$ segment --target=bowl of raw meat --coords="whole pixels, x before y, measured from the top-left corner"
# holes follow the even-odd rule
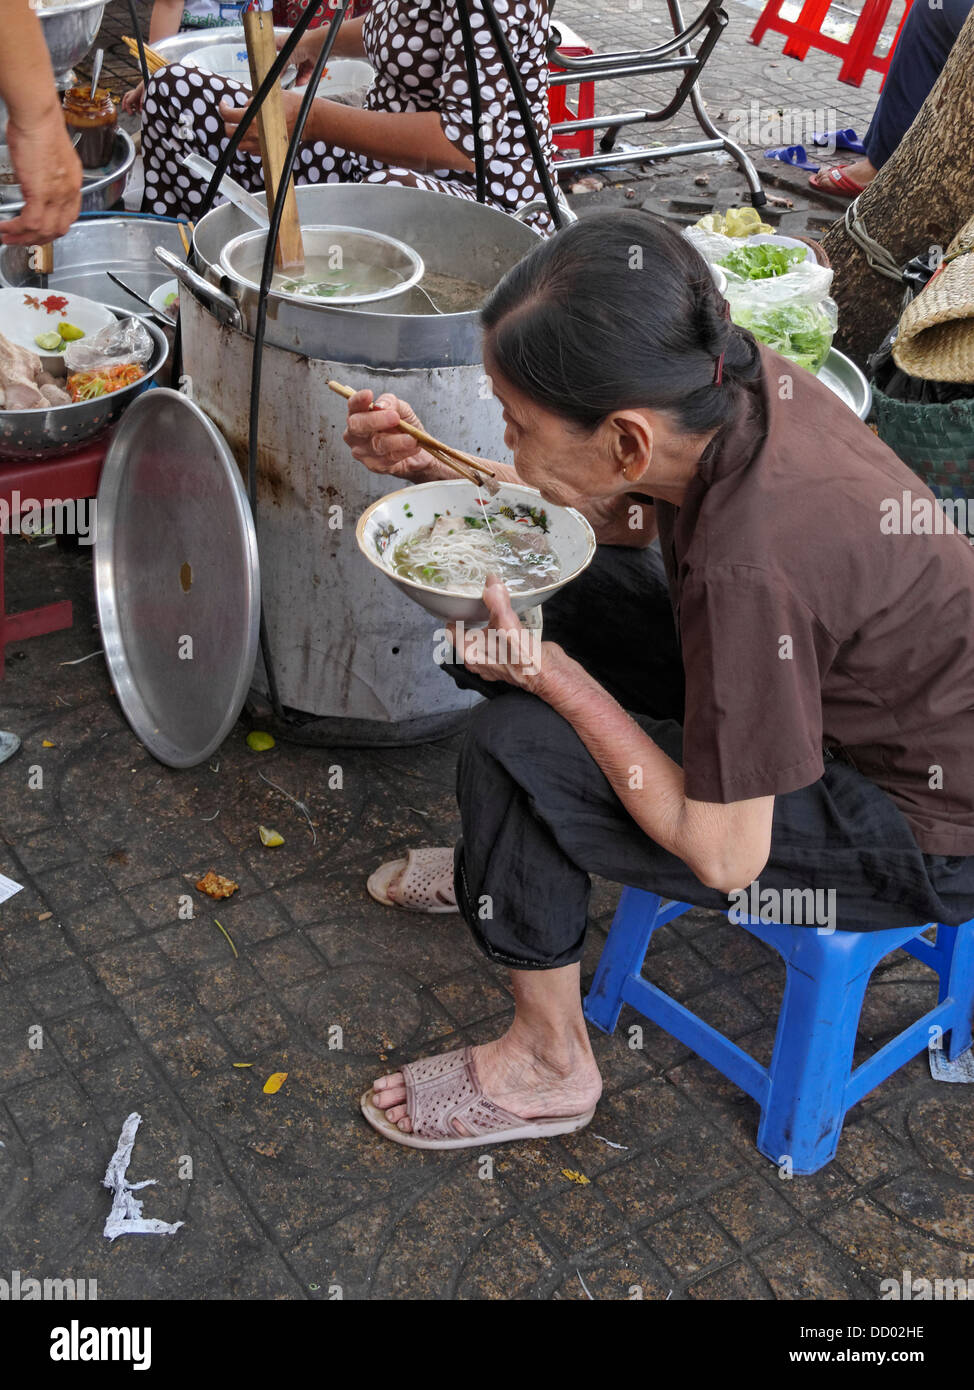
[[[146,318],[140,320],[153,342],[152,355],[144,367],[125,370],[119,368],[56,376],[46,370],[38,354],[9,341],[0,332],[0,461],[31,462],[68,453],[115,422],[135,396],[145,389],[167,360],[169,348],[165,333]]]

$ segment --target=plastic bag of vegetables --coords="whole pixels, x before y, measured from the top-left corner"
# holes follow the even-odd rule
[[[766,278],[744,279],[729,273],[726,294],[733,322],[753,333],[756,338],[790,360],[814,373],[818,372],[829,352],[837,324],[837,306],[829,296],[832,278],[832,270],[806,260],[790,268],[787,273]]]

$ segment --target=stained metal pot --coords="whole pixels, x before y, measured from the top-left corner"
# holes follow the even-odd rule
[[[462,198],[413,188],[367,184],[327,184],[297,188],[297,203],[302,224],[359,227],[392,236],[415,250],[429,270],[482,284],[486,296],[507,270],[538,245],[538,234],[509,215]],[[391,369],[442,367],[480,364],[481,334],[476,310],[450,314],[433,314],[419,288],[410,291],[412,298],[387,312],[382,305],[358,309],[342,308],[325,301],[278,299],[267,315],[266,343],[314,358],[337,359]],[[233,297],[234,287],[219,265],[224,248],[236,237],[253,229],[248,217],[227,203],[211,211],[196,224],[193,242],[193,270],[166,256],[160,258],[219,320],[252,336],[254,315]]]

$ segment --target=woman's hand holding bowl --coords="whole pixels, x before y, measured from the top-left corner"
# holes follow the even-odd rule
[[[469,628],[462,624],[452,624],[448,627],[458,659],[472,673],[489,682],[501,681],[545,698],[546,683],[557,677],[558,667],[566,658],[563,649],[555,643],[542,642],[540,630],[524,628],[511,605],[508,590],[498,576],[489,574],[482,597],[490,615],[485,628]]]

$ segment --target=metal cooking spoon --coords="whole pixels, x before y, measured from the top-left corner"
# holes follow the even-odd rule
[[[174,328],[175,321],[157,310],[148,299],[128,285],[111,271],[106,271],[107,277],[121,289],[145,306],[156,322],[165,327]]]
[[[97,50],[93,61],[92,70],[92,79],[89,99],[94,99],[98,81],[101,71],[105,54],[105,50],[102,48]]]

